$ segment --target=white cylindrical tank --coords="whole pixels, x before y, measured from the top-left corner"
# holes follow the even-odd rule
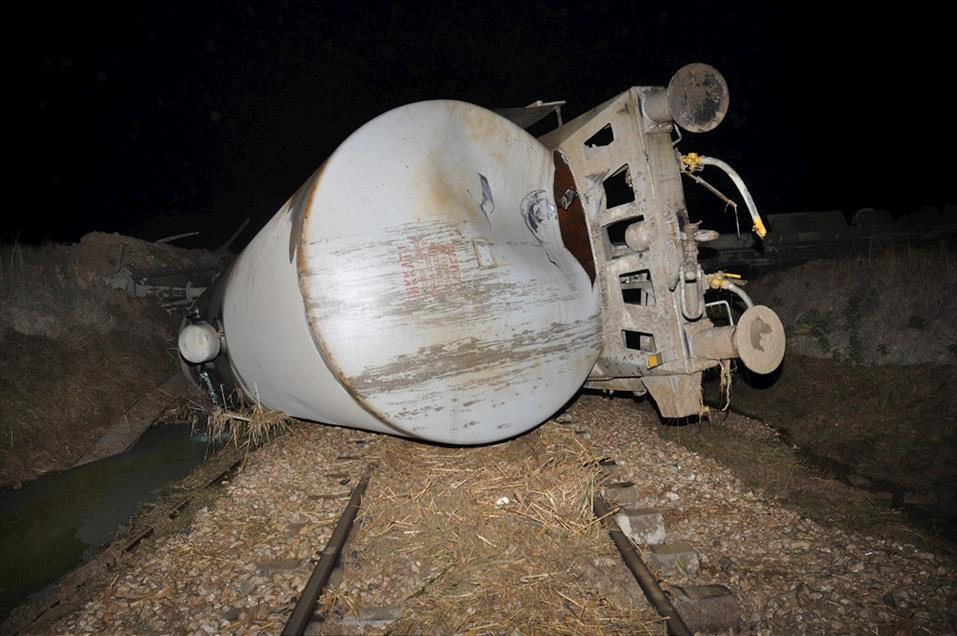
[[[249,244],[214,290],[217,319],[231,376],[248,397],[299,418],[455,444],[486,443],[520,434],[547,419],[578,391],[595,362],[601,348],[599,302],[587,273],[562,243],[553,192],[554,166],[551,152],[517,125],[479,106],[453,101],[429,101],[401,107],[376,118],[351,135]]]

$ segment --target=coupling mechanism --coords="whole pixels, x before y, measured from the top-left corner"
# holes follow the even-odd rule
[[[771,308],[761,305],[756,305],[748,308],[742,315],[737,325],[708,328],[690,336],[690,345],[695,355],[702,358],[718,360],[734,358],[740,358],[746,367],[755,373],[766,374],[775,370],[783,360],[786,344],[786,335],[780,319]]]

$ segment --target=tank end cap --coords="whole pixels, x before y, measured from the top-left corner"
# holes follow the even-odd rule
[[[200,364],[214,359],[221,353],[221,342],[217,330],[210,324],[203,322],[187,324],[180,332],[178,339],[178,348],[180,353],[185,360],[193,364]]]

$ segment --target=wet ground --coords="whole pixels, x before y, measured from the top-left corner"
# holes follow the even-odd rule
[[[208,449],[207,442],[191,435],[189,428],[181,425],[152,427],[134,448],[126,453],[69,470],[48,475],[27,483],[21,489],[0,493],[0,620],[27,598],[42,596],[54,581],[89,558],[99,547],[107,543],[141,506],[155,498],[158,489],[182,477],[203,461]]]

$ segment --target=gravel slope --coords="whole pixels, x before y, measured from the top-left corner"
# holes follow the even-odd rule
[[[631,400],[582,396],[569,410],[576,427],[590,437],[594,445],[616,458],[626,477],[638,485],[648,504],[664,510],[670,541],[685,539],[698,550],[702,564],[699,582],[724,584],[736,593],[742,610],[742,633],[779,634],[923,633],[946,634],[957,633],[957,584],[954,561],[904,544],[823,527],[747,488],[716,461],[701,457],[657,436],[652,428],[660,425],[654,417],[638,411]]]
[[[655,435],[656,419],[639,411],[632,401],[584,395],[570,407],[571,427],[549,423],[525,437],[487,449],[449,449],[329,427],[303,425],[253,454],[224,496],[194,520],[190,531],[160,541],[80,611],[57,624],[56,633],[275,633],[281,628],[325,541],[365,462],[339,457],[352,454],[381,460],[386,454],[407,451],[402,470],[391,471],[388,480],[370,484],[370,500],[402,494],[405,484],[422,478],[417,462],[431,471],[421,491],[410,492],[417,502],[448,501],[449,483],[435,477],[467,468],[477,452],[515,462],[547,455],[556,435],[575,431],[595,447],[588,452],[613,456],[625,477],[637,483],[647,503],[665,510],[670,541],[685,539],[698,549],[703,568],[693,584],[722,583],[734,591],[742,609],[741,634],[956,633],[957,584],[953,560],[903,544],[821,527],[742,485],[719,463],[701,457]],[[408,562],[408,571],[363,560],[361,541],[390,532],[409,533],[410,542],[431,546],[448,533],[469,534],[475,520],[443,514],[442,523],[409,507],[407,518],[368,522],[356,532],[359,542],[347,547],[348,562],[366,566],[347,568],[338,592],[324,602],[326,610],[335,613],[335,600],[348,609],[348,596],[375,603],[375,590],[385,588],[390,602],[424,586],[436,574],[424,569],[436,554],[409,552],[395,556]],[[577,565],[575,594],[594,588],[610,600],[639,594],[608,544]],[[442,609],[442,616],[408,615],[397,625],[413,632],[416,624],[431,625],[457,607],[453,596],[424,596],[407,605],[417,612]],[[480,503],[513,496],[501,490],[505,473],[468,484]],[[466,590],[458,613],[482,621],[485,608]],[[489,527],[506,515],[494,505],[487,505]],[[526,474],[529,493],[536,490],[534,461]],[[497,553],[490,548],[480,561],[487,572]],[[551,564],[568,559],[569,554],[549,554]],[[502,626],[485,628],[486,633],[513,633]],[[512,545],[510,568],[522,560]],[[529,563],[529,571],[542,572],[537,563]],[[578,599],[569,588],[555,589]],[[630,611],[639,611],[643,603],[638,600]],[[500,545],[495,537],[486,537],[487,543]],[[456,576],[459,591],[466,579]],[[507,593],[495,602],[508,603]]]

